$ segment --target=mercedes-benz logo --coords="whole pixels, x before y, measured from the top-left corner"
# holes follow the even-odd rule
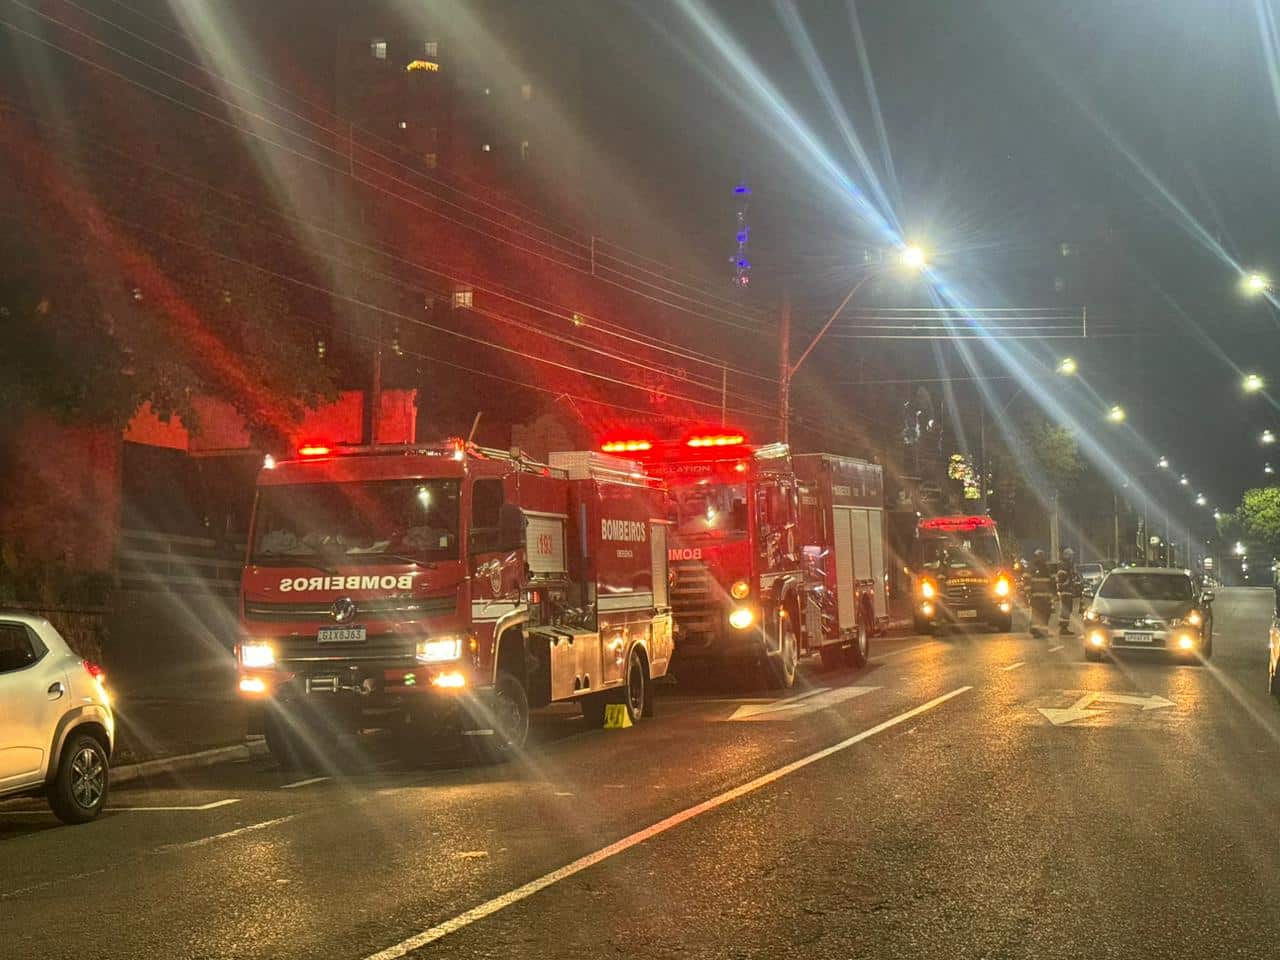
[[[335,622],[342,623],[349,621],[355,617],[357,610],[355,602],[350,597],[343,597],[333,601],[330,610],[330,614]]]

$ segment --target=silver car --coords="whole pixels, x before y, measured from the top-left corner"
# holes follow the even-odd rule
[[[1113,570],[1103,579],[1084,614],[1084,651],[1087,659],[1097,661],[1108,649],[1154,651],[1186,657],[1199,662],[1210,657],[1212,650],[1212,590],[1197,591],[1193,578],[1187,570],[1137,567]]]
[[[109,780],[109,765],[115,734],[114,717],[100,667],[76,655],[49,621],[37,616],[0,611],[0,798],[28,795],[45,795],[54,813],[66,823],[79,823],[95,818],[106,802]]]

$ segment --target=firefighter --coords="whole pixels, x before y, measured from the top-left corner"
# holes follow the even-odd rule
[[[1033,637],[1045,636],[1048,632],[1048,626],[1052,611],[1055,592],[1054,580],[1044,549],[1035,549],[1029,569],[1027,588],[1030,610],[1030,631]]]
[[[1080,583],[1074,562],[1074,551],[1065,547],[1061,552],[1061,556],[1056,575],[1056,584],[1059,601],[1059,636],[1071,636],[1070,621],[1075,599],[1080,594]]]

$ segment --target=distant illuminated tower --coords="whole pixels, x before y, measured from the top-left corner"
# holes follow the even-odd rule
[[[749,286],[750,263],[747,256],[750,228],[746,221],[746,217],[751,195],[751,188],[743,181],[733,188],[733,192],[738,202],[736,217],[736,231],[735,238],[737,246],[736,252],[729,260],[734,265],[733,285],[740,287]]]

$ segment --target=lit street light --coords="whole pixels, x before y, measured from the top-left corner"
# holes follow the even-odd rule
[[[1233,548],[1233,552],[1238,556],[1244,556],[1246,551],[1244,546],[1242,542],[1237,541]]]
[[[1270,445],[1275,443],[1276,438],[1271,428],[1264,429],[1264,430],[1260,436],[1260,443],[1264,445]]]
[[[1182,474],[1180,477],[1179,482],[1180,485],[1185,486],[1189,485],[1189,481],[1186,475]]]
[[[1254,272],[1245,276],[1242,280],[1242,285],[1245,292],[1250,295],[1255,296],[1263,294],[1269,289],[1270,285],[1268,278],[1260,273]]]
[[[1215,508],[1212,515],[1215,521],[1222,519],[1222,515],[1219,509]]]
[[[1207,498],[1201,493],[1196,496],[1195,503],[1199,506],[1203,506],[1207,505]]]
[[[1165,456],[1161,456],[1157,462],[1157,467],[1161,469],[1168,469],[1170,465],[1168,458]]]
[[[1243,390],[1247,393],[1255,393],[1260,391],[1264,388],[1265,383],[1262,377],[1256,373],[1249,373],[1243,378],[1242,385]]]
[[[1117,404],[1110,407],[1107,413],[1107,419],[1113,423],[1119,424],[1124,422],[1126,418],[1126,413],[1123,407]]]
[[[923,248],[915,244],[911,244],[903,248],[900,256],[902,264],[909,269],[918,270],[923,269],[927,262],[927,257]]]
[[[1275,471],[1273,465],[1269,462],[1264,464],[1263,470],[1264,474],[1268,475],[1272,475]]]
[[[1064,376],[1070,376],[1075,375],[1078,371],[1078,363],[1074,357],[1064,357],[1057,366],[1057,373]]]

